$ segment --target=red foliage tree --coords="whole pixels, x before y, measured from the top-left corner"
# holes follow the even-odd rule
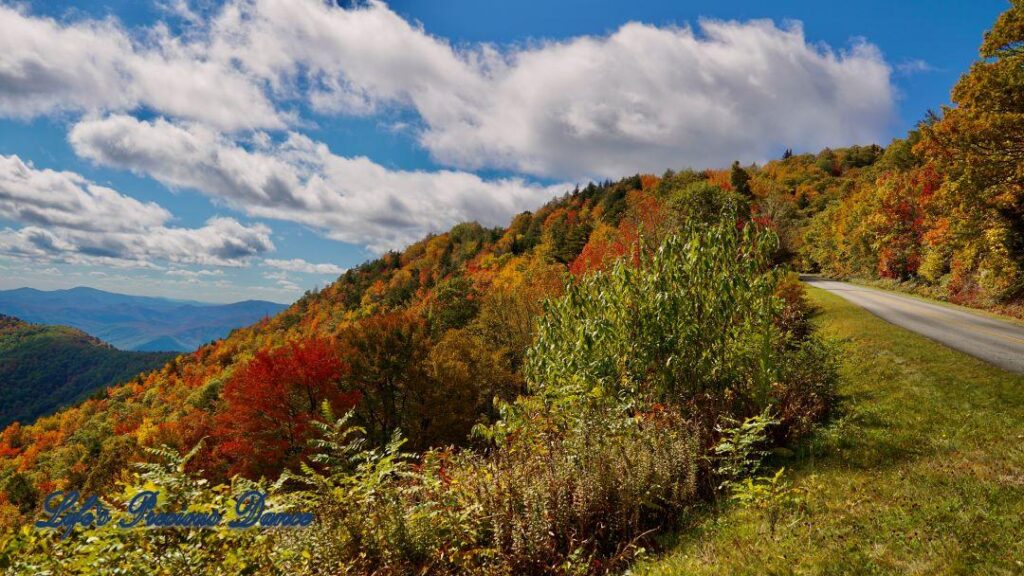
[[[934,175],[930,170],[921,170],[905,174],[891,174],[883,177],[879,190],[880,198],[879,249],[878,272],[880,277],[904,280],[916,274],[921,261],[921,244],[925,232],[923,203],[927,202],[937,186]]]
[[[310,432],[310,421],[318,415],[321,403],[327,400],[338,415],[352,408],[358,401],[359,393],[342,391],[337,384],[349,368],[340,360],[330,341],[321,338],[293,341],[272,350],[261,350],[224,385],[223,396],[226,405],[218,416],[214,436],[218,441],[216,452],[228,462],[230,474],[241,474],[251,478],[276,476],[285,468],[295,466],[305,453]]]
[[[593,234],[578,257],[569,265],[569,271],[576,277],[581,277],[590,272],[603,270],[628,252],[628,244],[623,239],[624,234],[610,228],[603,228]],[[625,228],[626,220],[620,228]]]

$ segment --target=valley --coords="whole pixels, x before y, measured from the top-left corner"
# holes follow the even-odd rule
[[[125,295],[81,287],[67,290],[43,291],[28,288],[0,291],[0,313],[14,316],[33,323],[70,326],[81,330],[122,350],[164,352],[189,352],[203,344],[227,336],[231,330],[249,325],[283,310],[285,305],[262,301],[249,301],[230,304],[214,304]]]

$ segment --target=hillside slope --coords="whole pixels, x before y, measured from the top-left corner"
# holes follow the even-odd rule
[[[0,313],[14,316],[33,323],[72,326],[123,350],[184,352],[193,350],[203,344],[226,336],[231,330],[248,325],[286,309],[285,305],[263,301],[247,301],[228,304],[214,304],[118,294],[83,287],[65,290],[45,291],[28,288],[0,291]]]
[[[533,212],[516,215],[506,229],[491,229],[469,222],[354,268],[318,292],[310,292],[283,312],[178,358],[156,372],[142,374],[102,398],[92,399],[59,414],[0,434],[0,479],[19,469],[38,486],[100,489],[145,446],[168,445],[185,451],[204,437],[207,441],[193,464],[213,477],[276,475],[301,453],[314,405],[292,406],[297,422],[277,417],[269,427],[261,417],[287,405],[284,389],[261,387],[282,367],[327,363],[323,377],[337,380],[339,389],[374,443],[383,444],[396,429],[407,435],[409,449],[468,443],[470,429],[498,417],[493,398],[511,399],[526,390],[522,368],[544,300],[561,294],[566,282],[604,268],[638,249],[651,250],[684,221],[710,221],[727,211],[745,215],[777,232],[780,242],[774,260],[804,266],[820,244],[807,245],[805,231],[857,190],[867,190],[890,175],[914,169],[922,160],[906,162],[907,144],[897,141],[887,149],[875,146],[828,150],[819,155],[790,155],[761,167],[640,175],[577,189]],[[93,446],[100,454],[81,466]]]
[[[523,368],[545,300],[560,296],[567,285],[623,259],[635,262],[685,226],[731,218],[775,231],[779,240],[773,262],[837,276],[862,276],[917,283],[952,300],[978,306],[1021,307],[1024,282],[1024,240],[1019,228],[1024,201],[1018,146],[1008,151],[993,142],[1024,142],[1020,94],[1024,83],[1019,46],[1024,39],[1024,9],[1014,4],[985,38],[981,59],[963,78],[952,95],[956,105],[885,147],[875,145],[823,150],[817,154],[787,154],[765,165],[635,176],[580,188],[532,212],[519,213],[504,230],[465,223],[350,270],[319,292],[309,293],[280,314],[244,328],[95,398],[27,426],[12,426],[0,433],[0,482],[18,473],[20,483],[47,489],[72,486],[100,490],[146,447],[165,445],[184,451],[207,439],[192,465],[219,479],[236,474],[272,477],[301,458],[319,400],[332,400],[341,408],[352,407],[371,444],[382,445],[399,429],[408,437],[408,449],[470,444],[469,430],[498,418],[494,399],[511,399],[527,390]]]
[[[144,353],[119,351],[76,329],[60,326],[46,326],[27,323],[9,316],[0,316],[0,399],[0,425],[6,426],[14,421],[30,422],[43,415],[74,402],[104,386],[121,383],[138,374],[152,369],[169,361],[175,355],[168,353]]]
[[[888,147],[854,147],[785,157],[762,166],[635,176],[580,188],[536,210],[515,216],[506,229],[490,229],[468,222],[349,270],[334,283],[306,295],[284,311],[176,359],[158,371],[140,375],[102,399],[91,399],[58,415],[0,433],[0,479],[18,469],[37,486],[100,489],[146,446],[168,445],[184,451],[204,437],[208,439],[193,464],[214,478],[273,476],[297,462],[316,405],[291,406],[294,421],[276,417],[269,427],[261,418],[288,405],[285,389],[262,386],[287,366],[319,365],[326,369],[316,377],[337,382],[339,407],[353,406],[372,443],[383,444],[398,429],[408,437],[408,449],[467,444],[472,427],[496,419],[495,398],[510,399],[526,390],[522,368],[544,300],[561,294],[567,283],[641,250],[651,250],[684,221],[709,221],[728,210],[774,230],[780,239],[774,261],[802,268],[819,268],[846,251],[821,231],[853,199],[884,192],[893,179],[914,177],[930,170],[908,141],[895,141]],[[858,221],[865,225],[886,226],[889,204],[863,201]],[[843,262],[865,261],[864,267],[896,264],[857,241],[858,252]],[[98,446],[98,457],[86,456]]]
[[[812,289],[811,300],[821,310],[817,321],[823,332],[845,342],[842,393],[848,398],[844,413],[790,458],[778,458],[773,465],[786,467],[785,479],[792,484],[769,505],[756,508],[733,506],[720,515],[694,515],[675,537],[667,540],[671,552],[635,567],[632,573],[645,576],[751,574],[1020,574],[1024,552],[1024,490],[1024,452],[1019,439],[1024,435],[1024,376],[1014,375],[884,321],[831,293]]]

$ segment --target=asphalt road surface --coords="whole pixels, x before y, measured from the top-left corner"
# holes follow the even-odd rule
[[[832,292],[861,307],[884,320],[923,335],[929,338],[1013,372],[1024,373],[1024,326],[1019,324],[956,308],[931,303],[903,295],[841,282],[805,277],[804,281],[812,286]]]

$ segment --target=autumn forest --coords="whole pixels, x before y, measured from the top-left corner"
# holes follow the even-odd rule
[[[595,574],[621,571],[682,515],[751,479],[761,483],[758,455],[802,441],[838,411],[838,344],[817,334],[799,273],[849,279],[1024,318],[1024,5],[1016,1],[986,35],[977,61],[952,90],[952,106],[930,113],[904,138],[807,153],[788,151],[763,164],[677,170],[586,184],[515,218],[503,229],[467,222],[350,269],[325,288],[308,292],[288,309],[41,419],[11,424],[0,435],[0,567],[19,573],[91,573],[90,558],[100,558],[105,573],[134,573],[130,567],[158,563],[171,573],[448,574]],[[27,529],[47,494],[59,489],[109,495],[114,505],[152,483],[166,487],[168,500],[223,506],[240,486],[262,486],[281,507],[315,508],[321,521],[307,532],[90,532],[63,543]]]

